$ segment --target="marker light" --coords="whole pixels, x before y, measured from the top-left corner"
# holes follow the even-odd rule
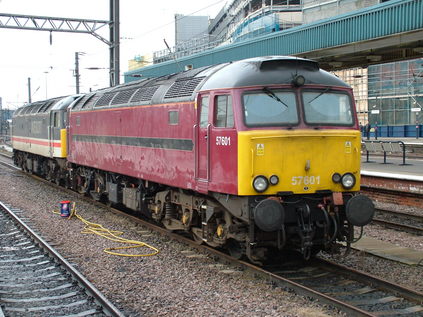
[[[275,185],[277,185],[279,182],[279,177],[276,175],[272,175],[269,179],[270,184]]]
[[[341,178],[342,178],[340,174],[338,173],[334,173],[332,176],[332,181],[335,183],[339,183],[341,182]]]

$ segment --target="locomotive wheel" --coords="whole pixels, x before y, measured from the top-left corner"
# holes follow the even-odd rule
[[[192,237],[195,243],[199,245],[203,244],[204,242],[202,238],[202,229],[196,227],[192,227],[191,229]]]
[[[85,194],[87,191],[88,187],[88,183],[85,178],[80,176],[81,175],[77,175],[77,192],[81,194]]]
[[[244,256],[245,252],[240,242],[233,239],[229,239],[226,245],[226,248],[231,256],[236,259],[238,260],[242,258]]]

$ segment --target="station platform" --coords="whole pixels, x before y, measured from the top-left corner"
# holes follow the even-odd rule
[[[384,160],[383,156],[370,156],[369,162],[366,162],[366,156],[362,154],[361,171],[361,176],[375,176],[393,178],[397,179],[406,180],[418,181],[423,182],[423,158],[406,158],[406,165],[402,165],[402,158],[396,157],[386,157],[387,164],[384,164]]]
[[[362,152],[361,174],[364,176],[375,176],[386,177],[404,180],[409,180],[423,182],[423,156],[415,153],[417,148],[423,148],[423,138],[415,139],[417,138],[378,138],[377,140],[374,138],[368,139],[363,137],[362,141],[386,141],[394,142],[401,141],[405,144],[407,151],[405,161],[406,165],[403,165],[403,160],[402,156],[387,153],[386,158],[386,164],[384,164],[384,158],[382,154],[369,153],[369,162],[366,162],[366,151]]]
[[[391,260],[409,265],[416,266],[418,265],[423,266],[423,251],[418,251],[410,248],[400,247],[390,243],[379,240],[369,237],[364,236],[357,242],[352,244],[352,248],[357,250],[362,251],[384,258]]]
[[[414,145],[423,145],[423,138],[409,138],[401,137],[403,138],[387,137],[378,137],[376,140],[373,136],[369,139],[365,138],[367,137],[362,137],[362,141],[401,141],[405,143],[405,144]]]

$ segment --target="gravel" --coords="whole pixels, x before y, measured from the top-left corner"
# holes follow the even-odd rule
[[[105,208],[96,206],[80,199],[76,194],[65,193],[10,169],[0,165],[0,201],[10,204],[25,211],[29,224],[33,227],[94,284],[109,299],[128,316],[343,316],[345,315],[309,299],[298,296],[287,290],[270,285],[265,281],[235,267],[222,264],[206,254],[197,255],[198,251],[191,250],[186,245],[170,240],[131,222],[126,218],[112,213]],[[142,241],[159,249],[159,254],[147,257],[123,257],[106,254],[102,249],[121,245],[96,235],[80,233],[84,228],[83,223],[75,218],[67,220],[52,212],[58,210],[60,200],[70,200],[76,203],[78,213],[90,222],[99,223],[109,229],[122,231],[125,238]],[[132,250],[132,252],[150,252],[145,248]]]

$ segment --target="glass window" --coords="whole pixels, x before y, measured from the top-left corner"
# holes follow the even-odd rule
[[[272,90],[264,88],[263,91],[247,93],[243,95],[243,101],[245,124],[248,126],[264,126],[287,125],[298,124],[298,117],[296,99],[294,93],[290,91]]]
[[[232,104],[232,99],[230,95],[222,95],[220,96],[216,96],[215,101],[215,113],[214,125],[217,127],[225,127],[230,128],[234,127],[234,122]]]
[[[342,125],[353,125],[353,119],[352,108],[349,95],[339,92],[329,92],[327,89],[322,91],[307,91],[303,92],[303,101],[304,105],[305,121],[310,124],[319,124]]]
[[[203,96],[201,99],[201,106],[200,123],[200,127],[204,128],[207,127],[208,123],[209,104],[209,96]]]
[[[54,127],[60,127],[60,113],[56,112],[54,112],[53,115]]]
[[[168,116],[168,123],[171,125],[177,125],[179,123],[178,112],[179,111],[169,111]]]

